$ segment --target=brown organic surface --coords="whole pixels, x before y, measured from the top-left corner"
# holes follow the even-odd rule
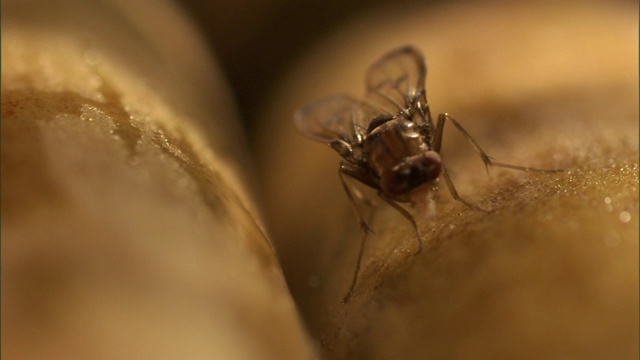
[[[1,178],[2,186],[2,357],[9,359],[296,359],[311,358],[313,353],[243,175],[242,138],[226,92],[215,67],[196,35],[175,8],[158,0],[150,11],[142,12],[129,2],[79,2],[71,0],[56,3],[32,1],[3,1],[2,26]],[[172,23],[171,34],[149,33],[158,18]],[[127,24],[126,16],[136,15],[136,25]]]
[[[282,83],[263,119],[261,151],[275,242],[291,290],[326,359],[365,359],[628,358],[638,358],[638,77],[637,8],[635,4],[591,4],[534,2],[509,5],[486,2],[437,7],[382,10],[356,21],[314,48]],[[368,236],[360,277],[350,302],[342,303],[353,273],[360,237],[357,224],[337,177],[339,157],[330,149],[296,134],[290,118],[297,107],[335,92],[363,95],[365,69],[384,52],[411,43],[425,52],[429,68],[427,91],[432,111],[452,113],[495,160],[519,165],[566,170],[556,174],[536,174],[490,168],[488,177],[479,158],[452,126],[446,128],[443,156],[459,192],[478,205],[496,210],[490,214],[480,213],[451,200],[443,184],[440,189],[436,221],[427,223],[424,213],[416,212],[423,225],[425,251],[415,257],[416,241],[408,223],[398,213],[377,201],[371,225],[375,234]]]

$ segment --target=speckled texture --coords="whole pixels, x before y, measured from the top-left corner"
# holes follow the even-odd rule
[[[282,83],[263,119],[264,125],[264,171],[271,196],[269,217],[274,224],[274,238],[288,282],[314,337],[321,344],[326,359],[355,359],[638,358],[638,78],[637,6],[627,3],[596,3],[584,4],[540,1],[514,4],[482,2],[410,9],[397,7],[381,10],[351,23],[315,47]],[[357,224],[336,175],[340,156],[294,132],[290,116],[297,107],[337,91],[362,96],[365,69],[383,53],[407,43],[420,47],[428,61],[427,94],[433,113],[450,112],[497,161],[540,168],[565,168],[558,174],[536,174],[498,169],[485,170],[481,161],[453,127],[446,127],[443,158],[461,195],[494,213],[486,215],[452,201],[443,184],[440,189],[435,222],[422,221],[425,251],[414,257],[415,239],[409,224],[395,211],[378,203],[371,222],[374,233],[368,237],[359,281],[348,304],[340,303],[351,283],[360,237]]]

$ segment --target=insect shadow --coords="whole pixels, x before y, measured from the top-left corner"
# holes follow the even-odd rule
[[[361,101],[344,94],[336,94],[314,102],[298,110],[294,116],[295,125],[302,134],[314,140],[327,144],[342,157],[338,173],[342,185],[351,205],[355,211],[363,234],[353,279],[343,302],[347,302],[355,288],[367,236],[371,231],[356,204],[356,196],[345,177],[354,179],[376,190],[378,196],[408,220],[416,233],[418,245],[417,254],[423,250],[422,236],[414,218],[400,203],[407,203],[413,205],[432,199],[436,191],[439,178],[443,178],[453,198],[469,207],[482,212],[491,212],[468,201],[459,195],[440,156],[445,122],[450,122],[466,139],[487,167],[492,166],[524,171],[550,173],[562,171],[538,169],[497,162],[493,161],[463,127],[447,113],[439,114],[434,124],[427,99],[425,86],[426,66],[422,55],[415,47],[405,46],[392,51],[383,56],[369,68],[366,77],[366,98]]]

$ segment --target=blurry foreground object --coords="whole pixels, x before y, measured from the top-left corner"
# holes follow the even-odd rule
[[[311,358],[312,352],[267,238],[244,176],[244,147],[232,102],[204,46],[185,18],[166,1],[28,1],[2,1],[2,357],[16,359],[287,359]]]

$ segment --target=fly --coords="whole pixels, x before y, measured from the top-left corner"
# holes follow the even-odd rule
[[[440,155],[444,125],[448,120],[465,137],[487,167],[494,166],[530,172],[556,172],[562,170],[543,170],[496,162],[492,160],[462,126],[447,113],[440,114],[434,123],[427,100],[425,87],[426,69],[424,58],[418,50],[409,45],[387,53],[369,68],[366,77],[366,99],[361,101],[344,94],[333,95],[314,102],[296,112],[294,118],[298,130],[311,139],[327,144],[343,157],[339,169],[339,178],[351,205],[354,209],[364,235],[361,244],[353,280],[344,301],[348,300],[355,286],[359,271],[367,233],[371,231],[357,207],[354,193],[344,177],[350,177],[376,190],[379,197],[395,209],[410,222],[417,236],[418,247],[416,254],[422,252],[423,244],[419,228],[413,216],[400,203],[414,205],[424,200],[424,195],[436,193],[439,177],[443,178],[453,198],[469,207],[479,211],[488,212],[461,197],[455,189]]]

